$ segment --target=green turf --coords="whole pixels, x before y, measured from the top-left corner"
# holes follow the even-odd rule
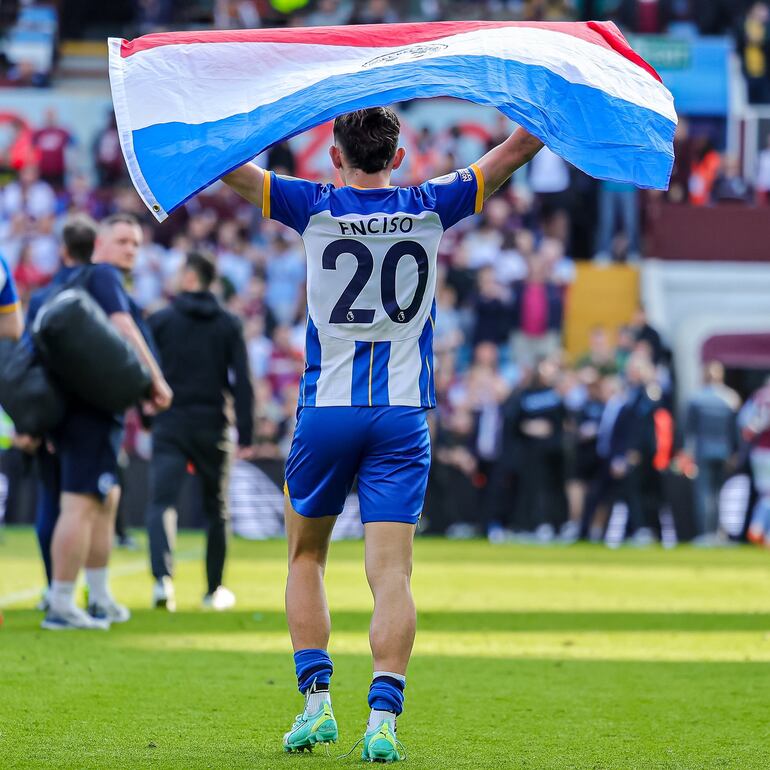
[[[608,550],[594,547],[546,548],[421,540],[417,543],[414,585],[420,624],[398,736],[409,749],[407,768],[583,768],[595,770],[674,768],[770,768],[770,554],[756,550]],[[9,530],[0,544],[0,601],[8,605],[0,638],[0,768],[312,768],[358,766],[358,752],[339,762],[335,757],[360,737],[367,712],[366,693],[370,671],[366,631],[371,603],[363,572],[361,543],[333,544],[327,580],[333,613],[334,703],[341,734],[340,752],[283,756],[279,739],[301,707],[282,610],[285,559],[283,542],[233,544],[227,581],[238,597],[237,611],[223,616],[199,611],[203,582],[200,536],[182,535],[177,583],[181,610],[174,616],[147,610],[150,584],[141,553],[117,553],[113,589],[136,612],[132,623],[105,633],[55,633],[39,631],[40,614],[29,609],[42,576],[30,530]]]

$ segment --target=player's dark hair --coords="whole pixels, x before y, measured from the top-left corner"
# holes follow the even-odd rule
[[[344,153],[351,166],[366,173],[374,173],[382,171],[392,162],[397,149],[400,130],[400,122],[395,112],[386,106],[362,109],[339,116],[335,120],[333,129],[335,140]]]
[[[203,290],[208,290],[216,278],[217,273],[215,263],[213,257],[202,252],[195,251],[187,253],[185,264],[185,269],[193,271],[199,279]]]
[[[84,214],[79,214],[69,217],[64,224],[62,230],[62,240],[68,256],[79,263],[87,264],[91,261],[98,227],[95,221],[90,217]]]

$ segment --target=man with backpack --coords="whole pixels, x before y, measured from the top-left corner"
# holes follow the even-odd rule
[[[112,546],[115,518],[120,491],[117,481],[118,454],[123,430],[123,414],[103,412],[79,399],[76,394],[70,398],[63,421],[54,431],[53,444],[59,462],[60,482],[60,511],[51,542],[52,577],[48,611],[41,627],[47,629],[108,629],[111,622],[124,622],[130,618],[130,612],[115,601],[109,589],[107,566]],[[131,308],[116,261],[133,259],[140,245],[142,234],[138,221],[130,215],[116,214],[102,221],[95,242],[95,265],[84,267],[77,277],[78,285],[86,290],[108,317],[111,324],[129,344],[151,375],[150,399],[145,406],[146,411],[162,411],[170,406],[172,393],[131,314]],[[88,613],[75,605],[74,590],[79,570],[86,567],[89,593]]]

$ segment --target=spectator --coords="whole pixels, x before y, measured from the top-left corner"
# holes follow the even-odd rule
[[[764,104],[770,102],[770,10],[766,2],[754,2],[750,7],[737,32],[737,45],[741,58],[742,67],[747,83],[749,102],[753,104]]]
[[[681,203],[688,201],[689,191],[689,185],[693,156],[693,141],[689,129],[689,122],[686,117],[681,115],[675,131],[674,144],[674,163],[668,191],[666,193],[666,199],[673,203]]]
[[[463,246],[469,253],[469,265],[475,269],[494,264],[500,255],[504,239],[504,232],[510,212],[510,207],[504,199],[497,197],[489,200],[486,204],[480,227],[468,233],[463,242]]]
[[[254,315],[247,322],[245,328],[246,343],[251,372],[254,377],[260,379],[266,377],[269,370],[269,364],[273,348],[273,344],[266,332],[264,316]]]
[[[462,327],[462,318],[457,306],[457,295],[453,287],[445,284],[439,284],[437,288],[437,310],[434,335],[434,354],[440,360],[444,354],[460,347],[465,339]]]
[[[479,343],[490,342],[501,345],[507,338],[510,327],[510,297],[508,291],[497,282],[493,267],[484,267],[478,271],[478,286],[477,295],[472,307],[475,321],[472,338],[472,343],[475,348]]]
[[[306,268],[304,251],[299,243],[280,232],[273,241],[271,258],[267,265],[267,286],[266,301],[279,323],[290,324],[295,320],[301,299],[302,291],[306,277]]]
[[[564,289],[553,280],[552,268],[545,254],[541,250],[529,259],[527,279],[514,283],[514,332],[512,338],[512,356],[520,367],[532,367],[538,359],[550,356],[560,350],[564,308]]]
[[[434,461],[431,473],[431,492],[428,500],[427,531],[455,536],[472,533],[473,512],[478,510],[479,496],[476,481],[478,462],[474,449],[476,432],[473,415],[468,408],[457,408],[446,419],[441,421],[435,439]]]
[[[40,171],[37,165],[31,163],[26,165],[19,171],[18,180],[10,183],[2,189],[2,196],[1,207],[6,217],[11,217],[17,214],[22,213],[36,220],[51,216],[56,212],[56,196],[51,186],[45,181],[40,178]]]
[[[636,342],[645,342],[649,345],[651,359],[654,365],[660,364],[664,356],[664,347],[661,336],[657,330],[650,325],[645,307],[642,304],[638,305],[634,314],[630,328],[635,336]]]
[[[621,0],[617,14],[620,23],[634,32],[646,34],[660,34],[666,31],[672,11],[673,2],[669,0]]]
[[[753,394],[746,404],[740,415],[740,421],[743,437],[749,447],[749,456],[754,484],[758,494],[758,499],[752,512],[748,535],[749,541],[758,544],[770,545],[770,377],[763,387]]]
[[[589,340],[589,349],[577,359],[576,366],[579,370],[585,367],[593,367],[603,376],[614,374],[618,372],[616,357],[607,328],[603,326],[596,326],[591,329]]]
[[[369,0],[360,4],[364,7],[355,10],[350,23],[355,24],[369,24],[392,23],[400,21],[398,11],[390,7],[390,0]]]
[[[284,325],[276,327],[273,337],[273,346],[268,363],[267,376],[274,394],[278,397],[287,385],[298,385],[304,364],[304,355],[293,345],[290,328]]]
[[[725,156],[721,171],[715,181],[712,191],[712,200],[717,203],[751,203],[753,199],[753,191],[751,185],[743,178],[739,160],[733,156]]]
[[[567,212],[569,208],[569,193],[570,179],[568,167],[564,160],[546,147],[528,164],[529,185],[536,198],[538,207],[544,226],[548,226],[554,216],[559,212]]]
[[[608,262],[623,252],[628,262],[638,262],[640,258],[640,238],[638,192],[637,187],[626,183],[603,181],[599,187],[599,219],[595,259],[600,262]],[[616,237],[616,220],[619,215],[621,222],[621,231],[625,248],[619,248]]]
[[[600,462],[597,450],[597,440],[602,417],[604,411],[606,394],[602,377],[597,369],[589,365],[577,371],[578,380],[584,394],[569,410],[567,426],[568,430],[570,453],[570,473],[566,488],[569,504],[569,519],[562,533],[564,539],[571,542],[580,536],[580,522],[589,483],[598,474]]]
[[[66,168],[66,150],[73,144],[74,140],[70,133],[58,125],[56,112],[53,108],[46,110],[43,127],[33,132],[32,141],[34,146],[38,153],[38,164],[41,178],[55,189],[60,190],[64,187]]]
[[[693,395],[688,404],[685,428],[685,445],[697,468],[694,486],[694,498],[698,537],[695,539],[702,544],[712,544],[718,540],[719,519],[718,510],[718,497],[726,476],[729,462],[733,459],[737,448],[737,429],[736,416],[741,403],[738,395],[724,384],[724,368],[720,363],[713,361],[706,364],[703,371],[703,387]]]
[[[353,6],[351,0],[319,0],[316,10],[310,13],[306,18],[306,23],[310,26],[330,26],[349,24],[353,10]]]
[[[562,449],[563,433],[566,412],[562,397],[556,388],[558,366],[551,359],[541,359],[523,382],[523,387],[515,392],[505,405],[506,428],[513,436],[519,463],[519,487],[516,505],[516,521],[519,528],[526,532],[534,532],[539,540],[550,541],[558,529],[567,519],[564,458]]]
[[[594,517],[600,504],[605,502],[614,508],[614,503],[621,503],[627,512],[626,536],[635,536],[641,545],[648,543],[651,537],[644,496],[646,487],[651,477],[656,448],[654,414],[656,406],[648,394],[648,386],[655,377],[653,363],[639,353],[629,359],[626,372],[627,386],[611,395],[616,387],[608,380],[609,396],[599,427],[597,439],[597,452],[600,459],[600,466],[587,494],[581,525],[581,536],[597,539],[599,530],[595,529]]]
[[[45,285],[50,277],[35,266],[32,256],[31,242],[28,241],[23,245],[18,257],[17,263],[13,273],[14,280],[22,297],[28,297],[32,291]]]
[[[766,146],[759,154],[758,170],[756,180],[756,187],[760,200],[765,203],[770,202],[770,133],[767,134],[766,141]]]
[[[710,202],[713,186],[721,166],[721,158],[719,154],[714,148],[710,139],[703,137],[697,143],[694,160],[691,167],[691,172],[689,183],[690,202],[694,205],[699,206],[705,205]]]
[[[97,136],[93,146],[94,161],[100,186],[109,187],[124,179],[126,171],[121,149],[116,120],[113,112],[110,112],[105,126]]]

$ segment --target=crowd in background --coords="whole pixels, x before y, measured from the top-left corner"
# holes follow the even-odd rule
[[[188,3],[177,0],[113,0],[108,10],[89,0],[71,0],[67,5],[69,19],[63,21],[76,33],[89,24],[111,21],[134,26],[139,34],[170,27],[209,25],[213,24],[218,28],[243,28],[263,26],[306,25],[332,25],[464,19],[485,19],[543,21],[567,21],[611,18],[631,32],[660,34],[671,31],[709,35],[724,34],[736,29],[754,4],[751,0],[194,0]]]
[[[662,474],[685,435],[685,425],[672,425],[674,365],[641,308],[627,327],[594,329],[584,355],[569,361],[562,350],[564,313],[577,260],[637,262],[645,252],[645,218],[660,200],[693,205],[766,205],[770,191],[770,137],[753,179],[743,179],[737,159],[721,154],[700,124],[681,118],[675,141],[676,162],[667,193],[641,192],[631,186],[592,180],[545,149],[475,216],[447,232],[440,247],[435,342],[438,407],[433,418],[435,461],[424,525],[432,531],[482,531],[499,540],[514,530],[544,539],[598,536],[609,509],[619,501],[626,509],[629,533],[641,531],[640,539],[656,535],[664,493]],[[186,253],[194,249],[213,253],[220,275],[216,290],[225,305],[243,320],[257,400],[256,432],[260,458],[275,461],[286,456],[292,433],[298,384],[303,368],[305,264],[302,243],[294,233],[266,219],[222,184],[214,184],[158,226],[140,201],[127,178],[114,119],[110,114],[90,147],[77,147],[73,134],[49,111],[40,125],[21,130],[0,146],[0,244],[24,299],[49,281],[59,262],[59,230],[66,214],[83,211],[98,219],[117,211],[134,212],[143,223],[144,241],[130,288],[135,299],[148,313],[158,309],[175,291],[177,273]],[[370,23],[461,18],[570,19],[612,17],[630,32],[735,33],[752,101],[768,100],[770,29],[766,3],[636,0],[597,2],[558,0],[419,1],[395,2],[225,0],[192,3],[126,0],[98,8],[88,1],[67,3],[61,34],[74,38],[91,26],[119,24],[125,36],[184,26],[251,27],[270,25]],[[480,149],[457,127],[444,131],[419,130],[400,184],[416,183],[470,163]],[[282,143],[260,158],[260,163],[281,173],[303,173],[291,146]],[[699,482],[699,533],[713,533],[714,473]],[[722,465],[735,461],[740,432],[733,428],[718,454]],[[129,432],[129,451],[146,455],[146,437],[139,428]],[[507,136],[511,124],[501,116],[487,139],[492,146]],[[721,393],[735,419],[737,403]],[[411,106],[401,105],[407,122]]]
[[[670,465],[674,447],[672,364],[659,337],[639,308],[628,327],[593,329],[585,354],[569,362],[562,351],[564,310],[575,275],[574,256],[636,261],[643,250],[637,190],[590,180],[544,150],[525,173],[485,204],[484,212],[447,232],[440,247],[435,343],[438,408],[433,417],[435,460],[424,524],[428,530],[459,535],[483,531],[496,540],[525,531],[542,540],[601,536],[608,512],[617,502],[626,508],[628,533],[645,540],[659,534],[659,515],[664,497],[661,472]],[[0,190],[0,239],[23,298],[50,279],[59,261],[58,229],[65,214],[82,211],[99,218],[117,210],[133,212],[144,222],[144,239],[130,291],[147,313],[159,308],[176,291],[176,277],[185,254],[194,249],[214,253],[220,276],[216,290],[225,305],[243,320],[256,394],[257,459],[276,460],[286,456],[293,429],[298,383],[304,366],[305,264],[303,245],[296,234],[267,219],[220,183],[199,195],[159,226],[154,223],[126,178],[113,121],[109,121],[92,146],[97,184],[68,168],[69,134],[51,111],[33,135],[27,156]],[[420,173],[431,178],[468,162],[458,130],[436,134],[426,128],[419,136]],[[289,145],[279,145],[260,160],[271,168],[288,173],[295,172],[296,160]],[[676,197],[680,178],[692,201],[697,162],[694,155],[686,178],[682,153],[669,195]],[[138,428],[129,432],[128,451],[146,454],[146,438]],[[701,506],[701,535],[714,530],[713,515]],[[502,119],[491,142],[501,140],[510,127]],[[724,462],[734,459],[736,445],[731,438]],[[684,120],[678,142],[689,141]]]

